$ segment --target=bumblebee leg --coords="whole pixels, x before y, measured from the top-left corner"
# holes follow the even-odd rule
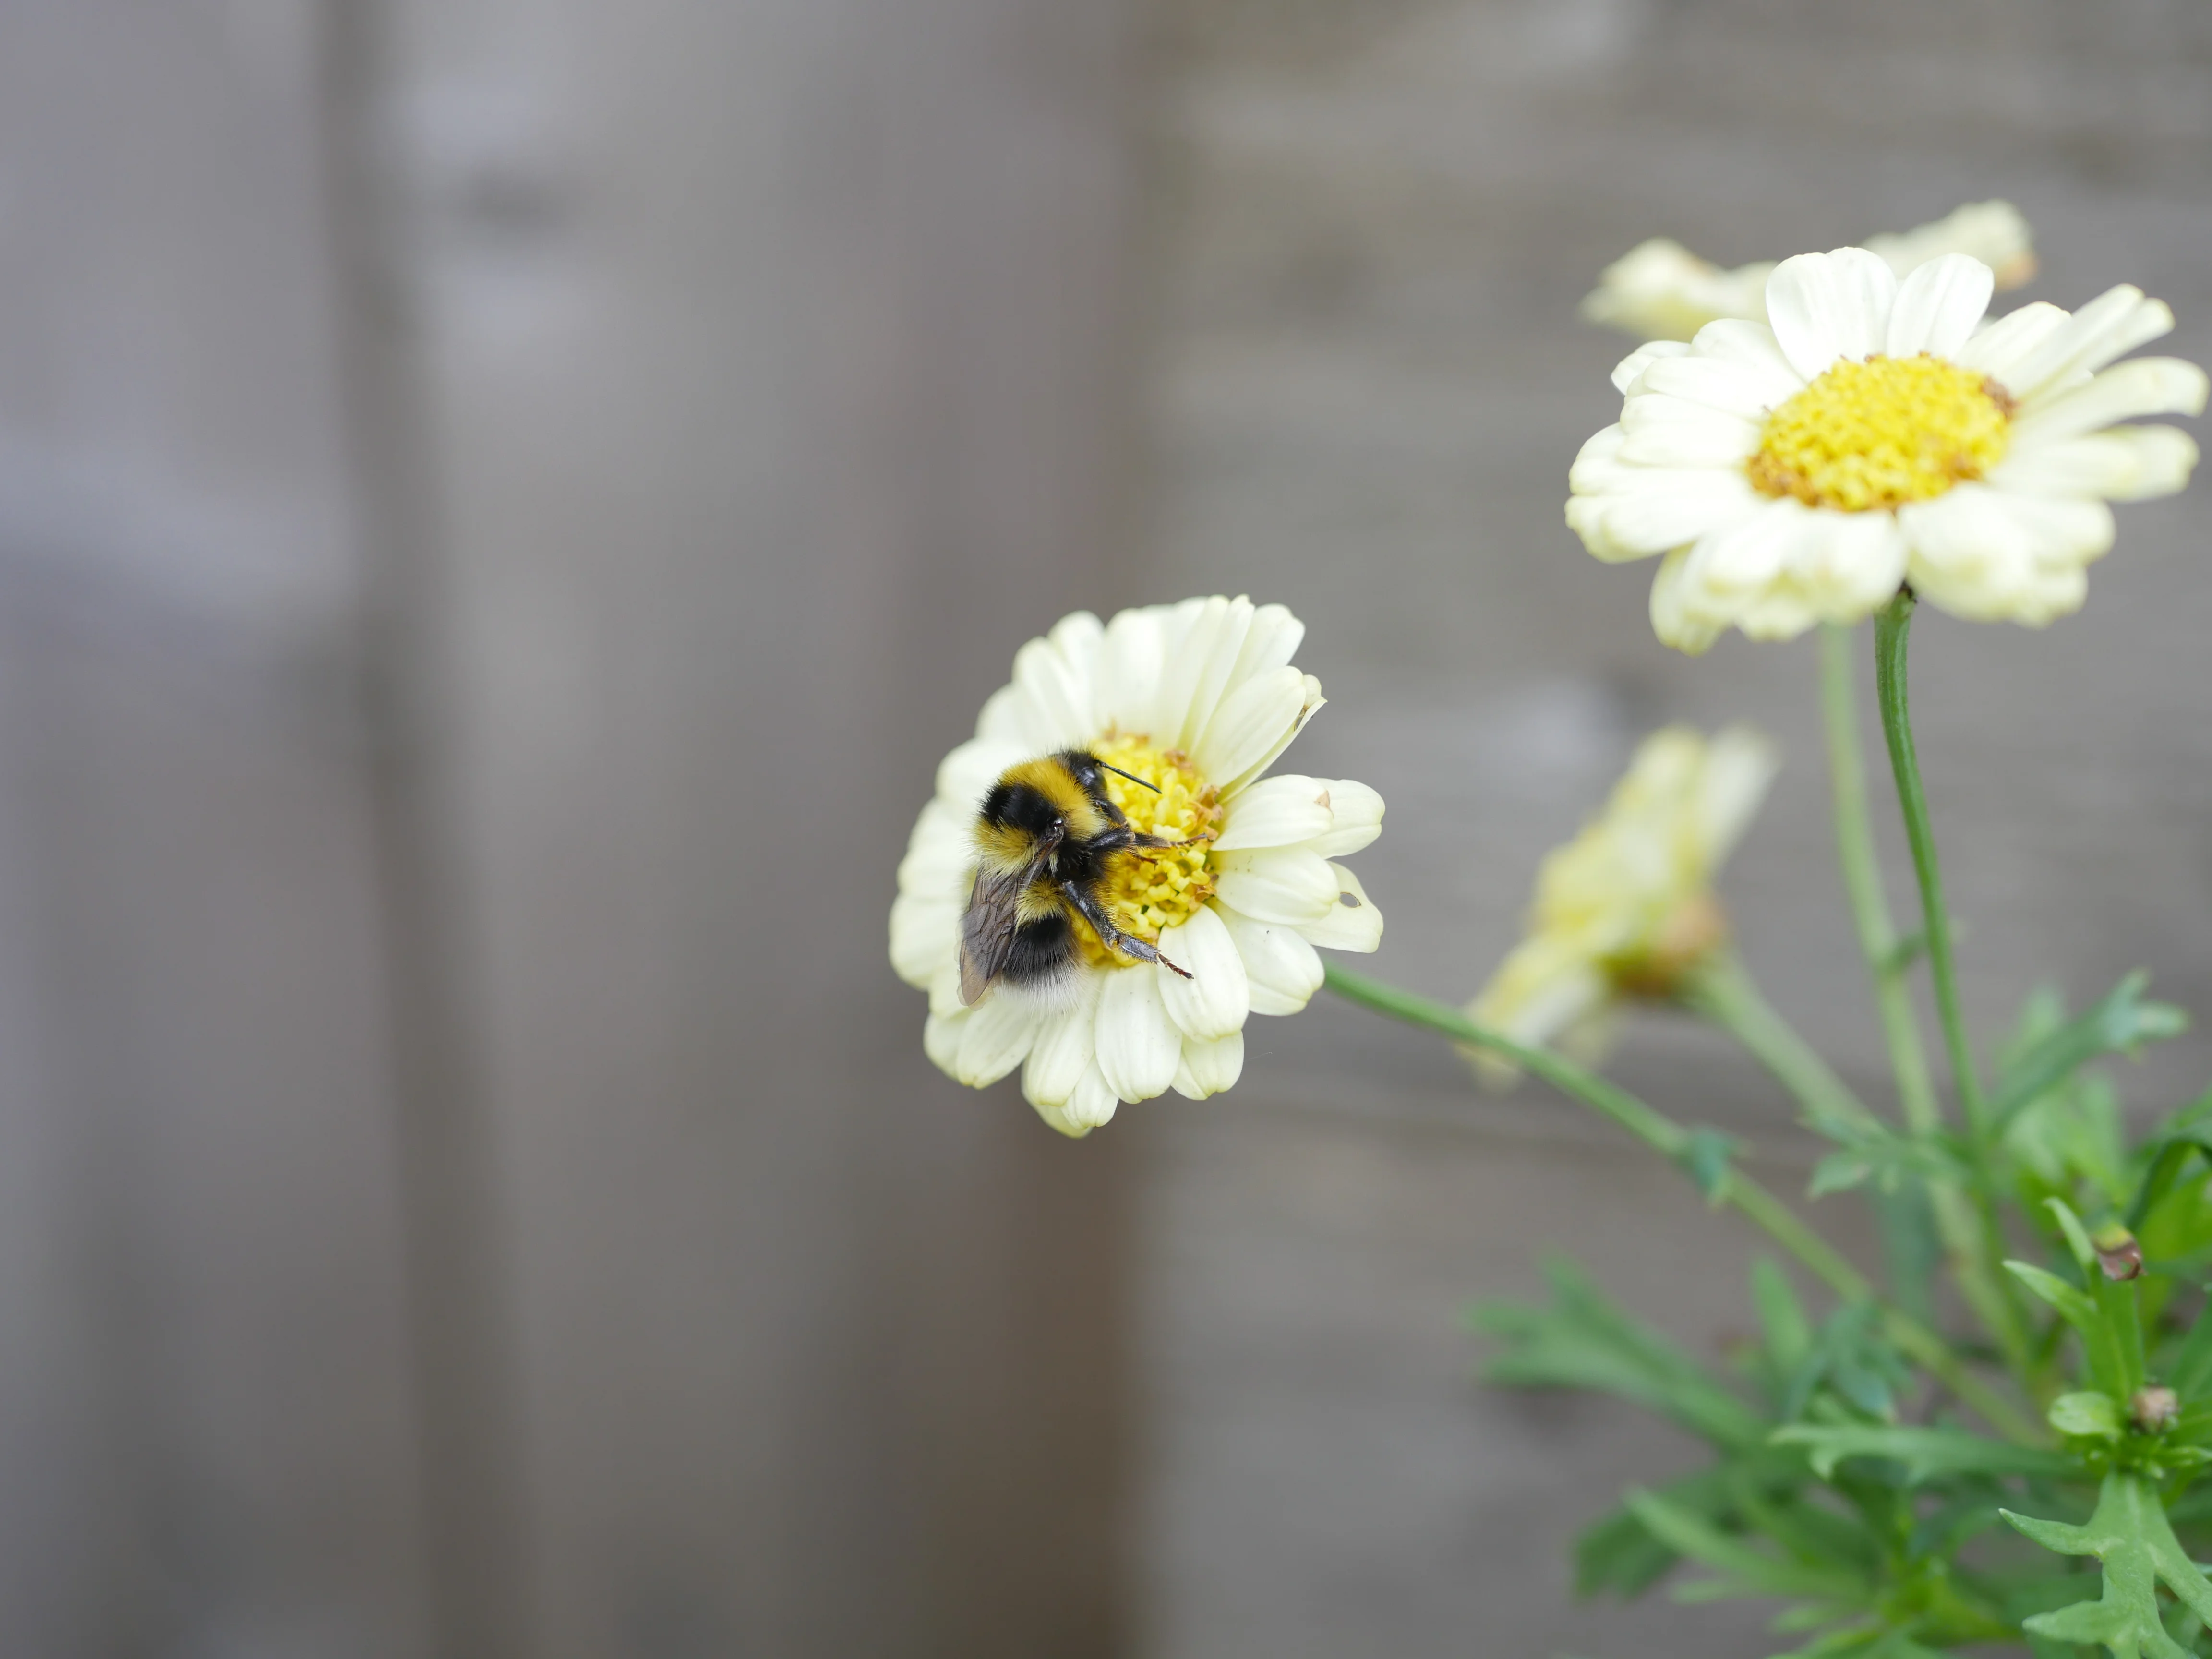
[[[1133,832],[1130,844],[1143,848],[1157,850],[1179,850],[1210,843],[1214,837],[1210,835],[1179,841],[1171,840],[1141,833]]]
[[[1060,890],[1091,926],[1109,950],[1163,966],[1188,981],[1194,975],[1163,956],[1151,942],[1120,930],[1103,908],[1076,883],[1061,883]]]

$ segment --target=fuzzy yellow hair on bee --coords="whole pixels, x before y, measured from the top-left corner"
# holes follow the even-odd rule
[[[1075,749],[1018,763],[1001,775],[982,801],[973,831],[976,856],[973,889],[962,925],[959,957],[961,1000],[972,1006],[996,983],[1044,995],[1061,994],[1082,969],[1077,923],[1086,924],[1108,950],[1139,961],[1157,963],[1188,979],[1190,974],[1160,955],[1155,945],[1121,928],[1107,893],[1120,860],[1188,845],[1135,831],[1106,793],[1103,776],[1109,770],[1150,789],[1157,787]]]

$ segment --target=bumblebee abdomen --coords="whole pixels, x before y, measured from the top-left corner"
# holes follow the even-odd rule
[[[1023,922],[1016,930],[1001,978],[1008,984],[1031,992],[1056,988],[1073,975],[1079,965],[1073,924],[1064,911],[1054,908]]]

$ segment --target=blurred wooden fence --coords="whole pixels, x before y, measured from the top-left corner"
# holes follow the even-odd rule
[[[0,1651],[19,1656],[1104,1655],[1118,1640],[1124,1370],[1121,1161],[1040,1134],[1018,1101],[917,1081],[918,1007],[882,960],[891,868],[936,762],[1006,665],[958,640],[1018,641],[1077,600],[1110,598],[1123,455],[1124,8],[1021,0],[798,0],[541,8],[422,0],[28,0],[0,9]]]

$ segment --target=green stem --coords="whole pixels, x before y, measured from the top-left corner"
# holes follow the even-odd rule
[[[1769,1002],[1733,954],[1717,954],[1686,978],[1678,993],[1680,1001],[1727,1030],[1800,1102],[1816,1128],[1835,1139],[1885,1133],[1887,1127]]]
[[[1936,849],[1910,722],[1906,670],[1908,635],[1916,599],[1907,590],[1875,615],[1877,695],[1907,837],[1923,899],[1924,939],[1939,1017],[1969,1137],[1978,1151],[1985,1149],[1992,1138],[1992,1127],[1959,999],[1949,921]]]
[[[1851,653],[1853,629],[1829,623],[1821,631],[1821,688],[1838,860],[1854,924],[1868,967],[1905,1125],[1913,1133],[1933,1133],[1942,1127],[1942,1111],[1929,1072],[1908,983],[1908,968],[1891,915],[1874,839],[1857,714],[1857,683]],[[1999,1265],[2005,1252],[1990,1207],[1977,1211],[1951,1183],[1932,1180],[1927,1188],[1937,1231],[1960,1293],[2016,1367],[2027,1364],[2027,1335],[2014,1283]],[[1898,630],[1895,684],[1899,724],[1918,799],[1917,772],[1905,714],[1904,623]],[[1934,870],[1932,836],[1926,865],[1916,867]],[[1884,694],[1885,731],[1888,731],[1889,702]]]
[[[1827,623],[1821,631],[1823,705],[1839,864],[1860,945],[1871,972],[1880,1019],[1893,1064],[1904,1121],[1915,1133],[1929,1133],[1941,1126],[1941,1110],[1921,1041],[1875,850],[1856,714],[1856,684],[1851,656],[1851,629]]]
[[[2021,1444],[2043,1444],[2047,1437],[2000,1392],[1970,1370],[1939,1334],[1917,1321],[1879,1300],[1871,1282],[1773,1194],[1732,1165],[1723,1172],[1715,1197],[1741,1212],[1846,1302],[1869,1302],[1881,1310],[1890,1338],[1999,1432]],[[1614,1122],[1655,1151],[1679,1159],[1692,1146],[1692,1132],[1616,1085],[1547,1050],[1526,1047],[1473,1022],[1456,1011],[1330,963],[1326,969],[1328,988],[1348,1000],[1467,1046],[1489,1050],[1512,1061]]]

